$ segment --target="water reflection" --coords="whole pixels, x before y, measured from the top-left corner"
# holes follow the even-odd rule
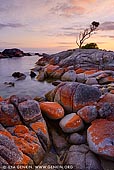
[[[34,77],[32,80],[29,74],[30,74],[30,69],[34,67],[35,62],[38,60],[38,56],[24,56],[26,57],[16,58],[12,58],[0,59],[0,96],[7,97],[8,97],[15,94],[16,95],[30,95],[33,97],[38,96],[42,96],[47,92],[52,89],[53,89],[53,85],[51,83],[43,82],[38,82]],[[11,75],[15,72],[19,72],[18,71],[23,73],[27,76],[25,80],[16,81]],[[15,84],[15,86],[14,87],[10,87],[4,84],[4,82],[14,82]]]

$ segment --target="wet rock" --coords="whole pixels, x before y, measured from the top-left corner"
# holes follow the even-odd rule
[[[33,99],[36,100],[38,102],[42,102],[46,100],[45,97],[42,96],[42,97],[37,96]]]
[[[55,86],[59,85],[62,81],[57,80],[59,81],[54,81],[51,83]]]
[[[61,80],[64,81],[74,81],[75,83],[76,79],[77,76],[76,73],[74,70],[70,70],[66,72],[62,75]]]
[[[59,124],[63,131],[67,133],[77,132],[83,129],[84,127],[84,125],[82,119],[77,115],[75,114],[77,113],[72,113],[67,115],[63,118],[62,118]]]
[[[33,78],[36,76],[36,72],[35,74],[32,70],[30,73],[30,77]]]
[[[82,119],[83,120],[85,121],[83,122],[89,123],[94,120],[96,119],[97,115],[98,115],[96,106],[86,106],[84,107],[77,112],[77,113]]]
[[[1,53],[5,56],[10,57],[20,57],[24,56],[23,50],[22,52],[20,49],[12,48],[14,49],[6,49]]]
[[[37,101],[32,100],[29,100],[19,103],[18,108],[20,113],[22,117],[24,122],[28,124],[33,122],[37,122],[36,121],[41,119],[42,117],[39,105]]]
[[[92,125],[88,128],[87,133],[87,139],[89,146],[90,149],[97,154],[103,156],[108,159],[110,159],[114,161],[114,123],[113,121],[109,121],[105,119],[101,119],[93,121]]]
[[[96,87],[92,87],[92,86],[79,83],[75,82],[70,83],[68,82],[61,84],[60,85],[56,87],[55,91],[55,95],[54,100],[55,101],[59,103],[61,104],[59,105],[62,105],[66,112],[71,113],[71,112],[75,112],[83,107],[87,105],[91,105],[98,101],[101,95],[101,94],[100,90]]]
[[[23,80],[27,77],[26,76],[24,73],[16,72],[15,72],[11,75],[15,78],[17,78],[17,80]]]
[[[35,65],[35,67],[30,70],[32,71],[36,71],[34,72],[41,71],[43,68],[43,66]]]
[[[13,82],[5,82],[3,83],[9,87],[11,87],[15,86],[15,83]]]
[[[40,71],[39,72],[39,73],[36,78],[38,81],[44,81],[46,76],[45,75],[44,71],[42,70]]]
[[[72,145],[69,149],[69,150],[66,154],[66,156],[64,160],[64,164],[69,165],[73,166],[72,167],[71,169],[76,170],[103,170],[103,169],[100,162],[94,154],[90,151],[88,146],[84,144],[80,145]]]
[[[51,119],[56,119],[54,120],[62,118],[64,115],[64,110],[61,105],[55,102],[41,102],[40,105],[41,112],[45,114],[45,115]]]
[[[87,141],[86,140],[84,136],[77,133],[74,133],[70,135],[68,139],[68,142],[71,144],[78,145],[83,144]]]
[[[2,103],[4,104],[0,105],[0,122],[5,126],[13,126],[18,124],[22,124],[22,123],[19,116],[18,112],[14,106],[13,105],[13,104]]]
[[[54,101],[55,93],[55,92],[56,91],[52,90],[47,93],[45,95],[46,100],[52,102]]]

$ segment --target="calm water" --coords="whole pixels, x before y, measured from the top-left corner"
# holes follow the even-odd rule
[[[39,82],[35,79],[31,79],[30,75],[29,77],[30,69],[34,67],[35,63],[38,59],[38,56],[24,56],[26,57],[16,58],[12,58],[0,59],[0,96],[7,97],[8,97],[15,94],[16,95],[31,95],[32,97],[39,96],[43,96],[45,93],[54,88],[54,86],[46,82]],[[13,72],[14,72],[17,71],[24,73],[27,76],[25,80],[21,80],[17,81],[11,76]],[[9,87],[5,85],[4,86],[4,82],[14,82],[15,84],[15,86],[13,87]]]

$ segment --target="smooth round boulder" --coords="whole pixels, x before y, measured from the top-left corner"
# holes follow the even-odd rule
[[[52,119],[56,119],[54,120],[62,118],[64,115],[64,110],[61,105],[56,102],[41,102],[40,105],[41,112],[45,114],[48,118]]]
[[[73,82],[65,82],[60,84],[56,87],[55,92],[54,101],[59,103],[59,104],[63,106],[63,107],[67,113],[76,112],[83,107],[89,105],[94,105],[100,98],[101,94],[100,90],[96,87],[93,87],[89,85],[86,85],[81,83]]]
[[[61,80],[64,81],[74,81],[75,83],[76,79],[77,76],[76,73],[74,70],[70,70],[66,72],[62,75]]]
[[[92,121],[96,119],[98,113],[97,112],[96,106],[86,106],[84,107],[77,112],[77,113],[86,123],[90,123]]]
[[[88,128],[87,133],[87,139],[89,146],[90,150],[97,154],[102,156],[106,158],[114,161],[114,123],[113,121],[109,121],[105,119],[100,119],[93,121],[91,126]]]
[[[77,115],[75,114],[77,113],[72,113],[67,115],[62,119],[61,120],[59,124],[63,131],[64,132],[68,133],[77,132],[83,129],[84,127],[84,125],[82,119]]]

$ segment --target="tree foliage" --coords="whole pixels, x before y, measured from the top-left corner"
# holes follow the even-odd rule
[[[82,46],[82,45],[86,39],[88,39],[97,28],[99,26],[99,22],[93,21],[90,25],[90,27],[85,29],[82,33],[81,31],[76,41],[76,43],[80,49]]]
[[[89,43],[81,47],[83,49],[98,49],[98,47],[96,43]]]

